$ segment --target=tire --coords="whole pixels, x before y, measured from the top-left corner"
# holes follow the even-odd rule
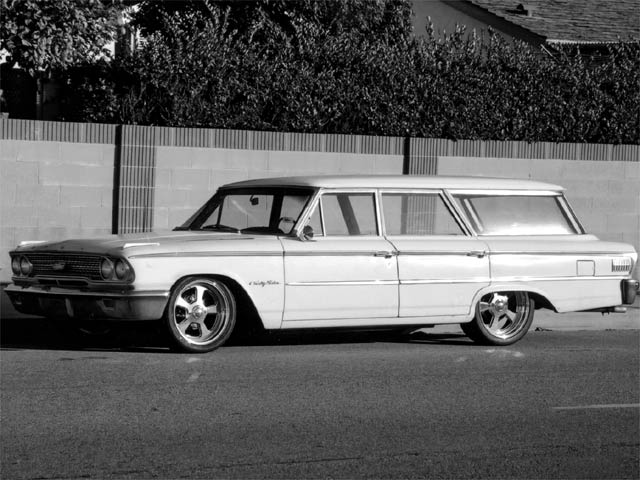
[[[234,296],[226,285],[221,280],[202,278],[187,278],[177,284],[171,295],[165,316],[166,325],[172,341],[180,350],[195,353],[202,353],[212,351],[226,343],[234,328],[236,319],[236,306]]]
[[[527,292],[496,292],[483,296],[476,306],[475,318],[470,322],[460,325],[464,333],[475,342],[480,344],[501,346],[513,344],[525,336],[532,322],[535,309],[534,301],[529,296]]]

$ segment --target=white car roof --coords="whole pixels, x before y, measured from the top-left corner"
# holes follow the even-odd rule
[[[301,176],[266,178],[243,181],[227,184],[222,188],[289,186],[323,188],[369,188],[412,189],[450,189],[519,190],[543,190],[564,191],[563,187],[547,183],[529,180],[463,176],[427,176],[405,175],[330,175],[320,176]]]

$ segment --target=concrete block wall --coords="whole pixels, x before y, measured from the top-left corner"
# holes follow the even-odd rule
[[[41,141],[0,140],[0,283],[9,281],[11,276],[8,252],[22,240],[56,240],[75,237],[83,238],[111,233],[115,145]]]
[[[565,194],[586,230],[604,240],[624,242],[634,245],[637,251],[640,251],[640,163],[636,161],[568,160],[560,159],[516,158],[480,158],[453,156],[440,156],[438,160],[438,173],[442,175],[470,175],[530,179],[562,185],[566,190]]]
[[[157,147],[155,159],[156,163],[153,220],[154,230],[166,230],[181,224],[223,184],[255,178],[318,174],[403,174],[403,155],[385,155],[325,152],[293,151],[251,150],[212,148]]]

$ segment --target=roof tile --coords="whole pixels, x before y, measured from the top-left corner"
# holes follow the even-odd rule
[[[527,0],[523,1],[513,0],[467,0],[495,15],[535,33],[546,37],[547,41],[576,42],[613,42],[620,40],[640,40],[640,0]],[[531,17],[519,12],[519,5],[531,8]]]

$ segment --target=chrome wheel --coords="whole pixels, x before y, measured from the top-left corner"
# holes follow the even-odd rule
[[[194,352],[201,352],[210,351],[222,345],[228,338],[235,324],[235,304],[233,296],[227,287],[221,281],[205,279],[188,279],[177,285],[171,297],[168,309],[167,316],[170,331],[174,339],[183,349]]]
[[[496,292],[484,296],[477,305],[475,318],[471,323],[461,325],[464,332],[476,342],[498,345],[507,345],[515,342],[526,334],[533,319],[534,303],[526,292]]]

